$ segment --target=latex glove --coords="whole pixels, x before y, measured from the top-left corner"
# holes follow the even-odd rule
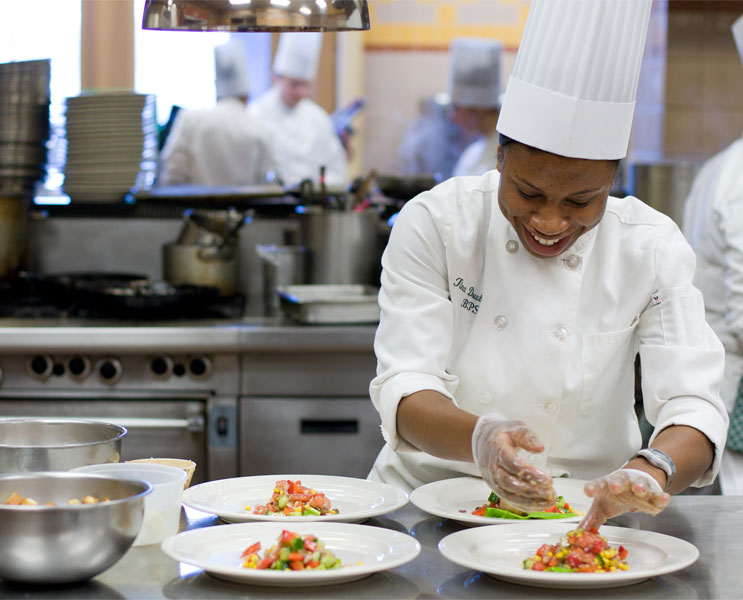
[[[649,474],[639,470],[622,468],[602,477],[587,482],[584,487],[584,491],[587,496],[594,498],[592,505],[579,526],[581,528],[599,527],[609,518],[620,515],[626,512],[646,512],[652,515],[657,515],[669,504],[671,497],[668,493],[664,492],[657,481]]]
[[[544,447],[535,434],[521,421],[509,420],[500,413],[490,413],[479,417],[472,436],[472,449],[474,461],[487,484],[504,500],[518,509],[527,512],[542,510],[554,504],[557,499],[551,476],[517,454],[520,448],[533,453],[543,452]]]

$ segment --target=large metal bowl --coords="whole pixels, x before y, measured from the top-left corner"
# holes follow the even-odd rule
[[[144,510],[144,497],[151,492],[151,485],[145,481],[121,480],[95,475],[59,472],[0,475],[0,578],[10,581],[29,583],[58,584],[85,580],[98,574],[116,563],[131,546],[141,527]],[[5,501],[13,492],[35,499],[41,506],[6,505]],[[94,504],[69,505],[68,500],[72,498],[82,499],[87,495],[111,500]],[[58,506],[44,506],[40,504],[52,501]]]
[[[72,468],[85,465],[120,461],[121,451],[121,441],[128,431],[123,427],[103,422],[80,420],[30,419],[9,419],[0,421],[0,473],[10,473],[44,471],[66,471]]]

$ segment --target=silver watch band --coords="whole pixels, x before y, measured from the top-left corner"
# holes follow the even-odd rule
[[[644,458],[653,466],[662,470],[666,473],[667,479],[664,491],[669,488],[676,474],[676,467],[672,458],[666,453],[658,449],[650,447],[652,448],[644,448],[637,452],[635,456],[639,456]]]

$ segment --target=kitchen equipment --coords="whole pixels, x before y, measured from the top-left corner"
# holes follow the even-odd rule
[[[13,492],[36,499],[40,504],[50,501],[56,502],[57,506],[38,506],[34,507],[0,504],[0,529],[2,536],[0,547],[0,578],[8,581],[38,584],[61,584],[85,580],[102,572],[118,561],[131,546],[141,527],[144,510],[144,500],[153,488],[145,481],[119,481],[92,475],[61,472],[46,472],[32,474],[0,475],[0,501],[4,501]],[[111,500],[94,504],[67,505],[69,498],[81,499],[87,495]]]
[[[307,282],[313,284],[372,284],[378,282],[379,264],[379,235],[378,230],[379,218],[376,209],[357,211],[334,210],[315,206],[308,206],[299,214],[300,222],[300,233],[302,245],[307,249]]]
[[[246,216],[235,210],[228,211],[187,211],[182,229],[177,240],[163,246],[163,275],[165,280],[174,284],[190,284],[216,287],[222,295],[227,296],[235,294],[238,288],[238,266],[239,244],[237,233],[246,221]]]
[[[141,527],[132,545],[136,546],[160,543],[166,538],[177,533],[179,528],[183,488],[187,475],[184,470],[173,466],[131,463],[121,463],[88,465],[71,470],[76,473],[98,475],[121,480],[143,480],[151,485],[153,491],[144,498],[144,514]]]
[[[379,319],[379,310],[377,299],[379,288],[371,286],[359,285],[327,284],[329,285],[302,285],[284,286],[277,288],[276,292],[279,298],[282,311],[291,318],[305,324],[377,323]]]
[[[9,473],[29,471],[62,471],[84,465],[109,462],[118,462],[121,457],[121,440],[128,433],[125,427],[103,422],[83,420],[64,420],[27,418],[0,420],[0,473]]]
[[[20,197],[0,197],[0,280],[10,280],[19,272],[25,261],[27,253],[27,201]]]
[[[667,162],[633,163],[628,165],[627,180],[627,188],[630,193],[671,218],[681,227],[683,218],[684,202],[690,190],[695,176],[702,165],[698,163],[679,161],[665,161]]]
[[[186,478],[182,487],[186,489],[190,486],[191,480],[195,471],[196,465],[194,461],[182,459],[170,458],[144,458],[125,461],[128,463],[136,463],[162,465],[180,468],[186,472]]]
[[[305,279],[305,248],[301,246],[284,246],[272,244],[261,244],[255,246],[263,267],[263,289],[265,314],[271,316],[280,313],[280,303],[276,288],[296,284],[303,284]]]

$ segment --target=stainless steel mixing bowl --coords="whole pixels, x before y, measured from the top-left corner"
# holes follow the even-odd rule
[[[55,584],[81,581],[97,575],[117,562],[131,546],[141,527],[144,510],[144,498],[152,489],[148,482],[133,480],[121,480],[95,475],[59,472],[0,475],[0,578],[17,582],[43,584]],[[6,500],[13,492],[35,499],[41,506],[6,505]],[[72,498],[82,499],[87,495],[111,500],[94,504],[69,505],[68,500]],[[42,506],[51,501],[58,506]]]
[[[0,419],[0,473],[11,473],[37,471],[66,471],[74,467],[109,462],[119,462],[121,454],[121,442],[127,431],[124,427],[102,422],[85,420],[33,419]]]

